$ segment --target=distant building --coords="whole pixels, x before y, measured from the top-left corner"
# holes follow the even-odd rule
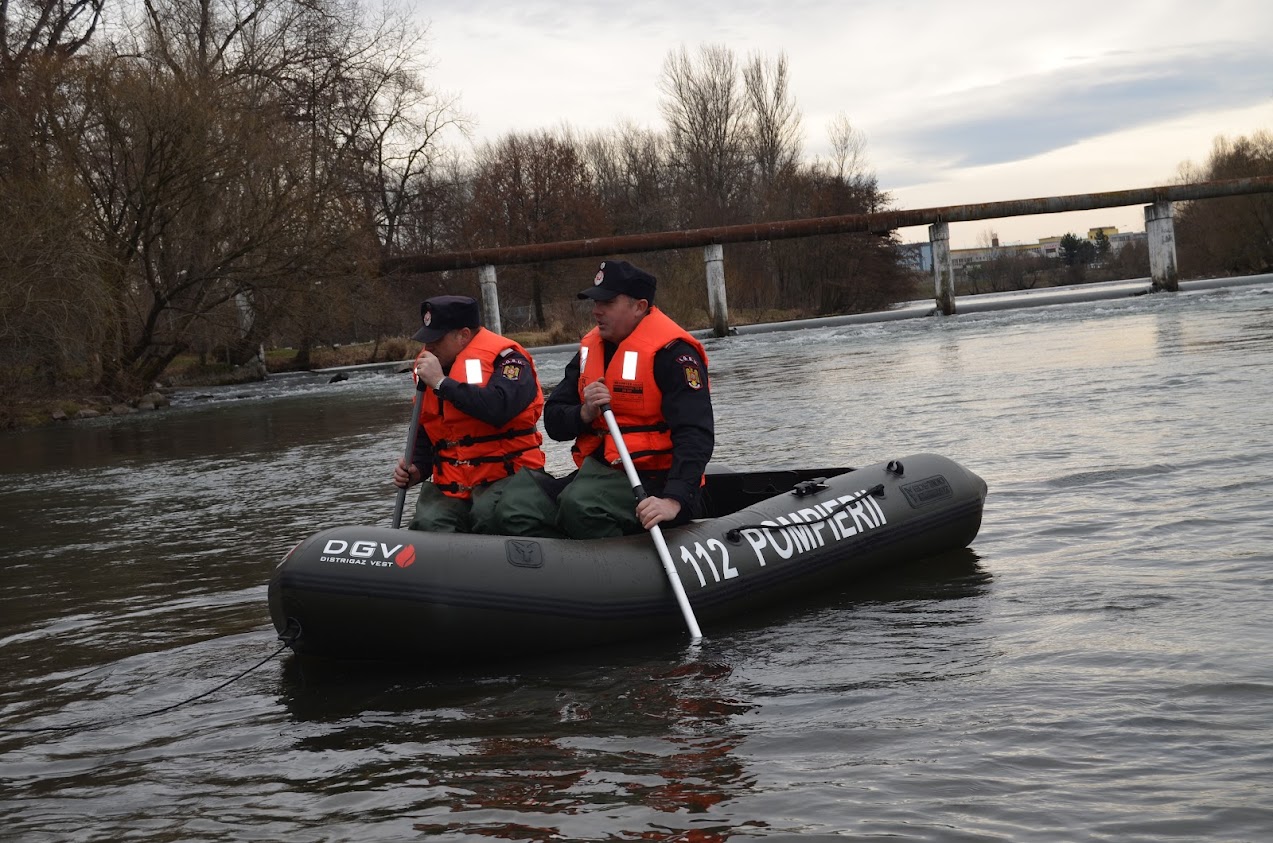
[[[1039,242],[1039,253],[1043,256],[1049,258],[1056,258],[1060,256],[1060,243],[1064,236],[1050,236],[1046,238],[1040,238]]]
[[[1147,242],[1147,236],[1146,232],[1130,232],[1120,233],[1116,231],[1111,234],[1107,232],[1107,236],[1110,242],[1112,254],[1117,254],[1123,247],[1136,243],[1143,243]]]
[[[992,236],[991,245],[965,249],[951,249],[952,268],[959,270],[986,262],[1009,254],[1026,255],[1055,259],[1061,256],[1061,243],[1063,235],[1040,238],[1036,243],[1000,244],[997,236]],[[1146,240],[1146,232],[1132,232],[1120,233],[1116,227],[1108,226],[1091,228],[1087,233],[1087,238],[1094,241],[1102,232],[1109,241],[1111,254],[1117,254],[1125,245]],[[932,252],[931,243],[924,241],[917,243],[902,244],[901,249],[905,260],[919,271],[932,271]]]

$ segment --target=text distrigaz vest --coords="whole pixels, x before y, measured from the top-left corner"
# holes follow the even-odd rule
[[[523,468],[542,468],[545,464],[541,435],[535,427],[542,414],[544,399],[531,361],[532,374],[536,379],[536,395],[533,401],[507,424],[498,429],[459,410],[454,404],[442,401],[431,389],[423,396],[420,421],[434,447],[433,483],[443,494],[459,498],[469,498],[473,489],[496,482]],[[478,386],[486,385],[494,373],[499,353],[511,347],[529,362],[531,358],[520,345],[486,329],[479,329],[452,364],[449,376],[458,381]]]
[[[678,339],[694,347],[705,367],[708,359],[702,344],[659,310],[652,307],[630,336],[619,344],[608,367],[605,366],[603,342],[596,327],[582,338],[580,352],[580,376],[578,388],[581,399],[585,385],[602,378],[611,396],[610,405],[635,467],[639,470],[668,470],[672,463],[672,442],[670,431],[662,412],[663,394],[654,379],[654,354]],[[591,428],[578,436],[571,452],[577,465],[582,465],[584,459],[601,447],[606,463],[617,464],[621,458],[611,439],[604,417],[597,417]]]

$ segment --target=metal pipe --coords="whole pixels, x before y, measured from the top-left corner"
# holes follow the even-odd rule
[[[1273,192],[1273,175],[1238,179],[986,203],[734,225],[709,228],[604,237],[550,243],[478,249],[397,257],[382,260],[382,273],[458,270],[486,265],[506,265],[706,246],[712,244],[788,239],[827,234],[865,232],[883,235],[903,227],[1127,206]]]

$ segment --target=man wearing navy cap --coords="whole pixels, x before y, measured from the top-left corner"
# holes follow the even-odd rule
[[[583,337],[579,351],[567,365],[564,378],[546,400],[544,424],[553,440],[576,440],[571,452],[578,467],[558,496],[558,528],[574,538],[593,538],[639,532],[658,524],[675,526],[701,514],[703,473],[714,448],[714,416],[710,397],[706,354],[701,343],[654,306],[656,277],[620,259],[601,263],[590,287],[577,295],[579,299],[590,300],[596,327]],[[631,489],[600,408],[609,403],[645,490],[651,495],[634,507]]]
[[[429,531],[501,533],[505,531],[494,515],[495,506],[513,476],[524,470],[541,471],[546,461],[536,424],[542,415],[543,397],[530,356],[518,343],[480,327],[478,301],[467,296],[438,296],[421,303],[421,327],[412,338],[425,344],[412,370],[429,387],[422,400],[416,444],[410,466],[400,459],[393,473],[393,482],[402,489],[423,482],[409,529]]]

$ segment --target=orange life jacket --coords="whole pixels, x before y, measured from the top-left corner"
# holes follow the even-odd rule
[[[618,344],[608,368],[605,367],[603,342],[596,327],[581,339],[579,392],[581,401],[585,385],[603,378],[611,397],[610,405],[634,465],[639,470],[668,470],[672,464],[672,441],[669,427],[662,413],[662,393],[654,378],[654,354],[678,339],[692,345],[706,366],[707,357],[702,344],[659,310],[652,307],[630,336]],[[605,460],[613,466],[622,460],[611,439],[604,417],[599,416],[589,429],[578,436],[571,452],[577,465],[581,466],[584,459],[603,446]]]
[[[536,381],[536,398],[507,424],[498,429],[463,412],[448,402],[446,407],[433,390],[428,390],[422,400],[420,422],[428,435],[434,449],[433,483],[447,496],[469,499],[473,489],[493,483],[510,475],[520,468],[543,468],[545,461],[541,436],[536,426],[541,415],[544,401],[531,358],[519,344],[485,329],[479,329],[458,356],[450,368],[452,379],[478,386],[487,384],[499,363],[498,354],[511,347],[529,362]]]

